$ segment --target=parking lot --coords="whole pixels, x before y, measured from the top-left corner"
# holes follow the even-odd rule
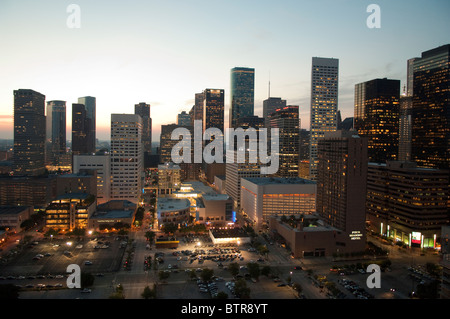
[[[96,238],[80,240],[74,239],[49,239],[31,243],[27,246],[6,264],[0,265],[0,280],[4,283],[13,283],[25,287],[36,286],[36,279],[40,279],[39,284],[54,287],[66,286],[67,266],[71,264],[76,264],[80,266],[82,272],[88,272],[94,275],[101,276],[105,273],[113,272],[119,270],[122,258],[126,248],[121,238],[113,237],[105,237],[101,238]]]

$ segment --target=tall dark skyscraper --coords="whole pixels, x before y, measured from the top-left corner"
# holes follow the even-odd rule
[[[282,100],[281,98],[277,97],[268,97],[268,99],[264,100],[263,103],[263,118],[266,119],[266,128],[270,126],[269,120],[268,122],[269,115],[276,111],[278,109],[282,109],[280,108],[286,107],[286,100]]]
[[[316,208],[317,214],[323,218],[326,223],[343,231],[348,234],[349,238],[346,247],[352,246],[361,248],[361,252],[365,246],[365,216],[366,186],[368,159],[367,154],[367,139],[358,137],[356,131],[338,131],[325,133],[324,137],[318,140],[318,159]]]
[[[209,128],[217,128],[224,132],[224,89],[207,89],[202,93],[204,94],[203,107],[203,131]]]
[[[278,109],[269,116],[270,128],[279,128],[279,171],[274,175],[281,177],[299,177],[300,146],[300,129],[299,106],[290,105],[283,108]]]
[[[252,68],[236,67],[231,70],[230,100],[229,123],[230,127],[236,128],[238,119],[254,115],[254,80],[255,70]]]
[[[47,151],[47,160],[49,164],[57,165],[59,161],[59,156],[66,153],[66,101],[54,100],[56,101],[48,101],[47,104],[46,127]]]
[[[368,141],[368,153],[369,161],[374,162],[383,163],[389,160],[396,160],[398,155],[399,114],[400,84],[400,80],[394,80],[383,78],[356,84],[355,89],[355,101],[354,128],[361,137],[367,137]]]
[[[88,151],[88,144],[87,140],[89,135],[90,120],[87,118],[85,105],[81,104],[73,103],[72,106],[72,154],[75,155],[87,154],[91,152]]]
[[[45,95],[29,89],[14,90],[14,175],[22,175],[37,176],[45,173],[45,146],[46,130],[45,107]]]
[[[142,119],[143,127],[142,137],[143,151],[144,153],[151,154],[152,142],[152,121],[150,111],[151,105],[144,102],[135,105],[135,114],[140,115]]]
[[[414,60],[413,99],[412,115],[413,119],[412,128],[412,140],[411,144],[412,160],[416,162],[419,166],[427,167],[448,169],[450,166],[450,43],[422,53],[421,57]]]
[[[87,122],[86,120],[86,133],[87,153],[95,153],[96,149],[96,97],[87,96],[78,98],[78,104],[82,104],[85,106]]]

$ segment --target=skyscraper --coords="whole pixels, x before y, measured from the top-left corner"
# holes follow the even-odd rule
[[[310,124],[310,178],[315,181],[316,177],[318,160],[317,151],[318,139],[324,136],[325,132],[329,132],[336,131],[337,125],[338,93],[339,63],[339,59],[330,58],[312,57],[312,64],[311,87],[311,101]]]
[[[66,153],[66,101],[48,101],[47,104],[46,127],[47,153],[47,162],[54,165],[58,165],[60,156]]]
[[[72,154],[74,155],[89,154],[88,142],[89,134],[90,120],[87,118],[85,104],[72,103]]]
[[[277,110],[269,115],[270,128],[279,128],[279,169],[275,176],[282,177],[299,177],[300,146],[300,128],[299,107],[295,105],[290,105]]]
[[[224,132],[224,89],[205,89],[203,93],[204,94],[203,105],[203,132],[209,128],[217,128]]]
[[[366,189],[367,167],[368,163],[367,152],[367,139],[358,137],[356,131],[338,131],[325,133],[325,136],[318,141],[318,153],[317,190],[316,203],[317,213],[326,223],[347,233],[351,240],[347,241],[347,249],[350,244],[360,248],[363,252],[365,245],[365,211]]]
[[[96,149],[96,97],[87,96],[78,98],[78,104],[82,104],[85,106],[86,114],[86,133],[87,153],[95,153]]]
[[[46,130],[45,107],[45,96],[38,92],[28,89],[14,90],[14,174],[19,175],[39,176],[45,172],[45,146]]]
[[[135,114],[140,115],[142,120],[143,126],[142,138],[143,152],[146,153],[151,154],[152,144],[152,129],[151,108],[150,104],[144,103],[146,102],[142,102],[138,104],[135,104]]]
[[[448,169],[450,166],[450,43],[427,51],[422,53],[421,57],[414,60],[413,106],[412,111],[413,122],[412,127],[412,160],[416,162],[420,166],[427,167]]]
[[[185,111],[183,111],[177,115],[177,124],[183,126],[190,126],[191,124],[191,116]]]
[[[204,96],[204,92],[200,93],[196,93],[195,96],[195,103],[192,110],[191,122],[191,126],[194,127],[194,121],[197,120],[203,121],[203,106]]]
[[[129,200],[134,203],[138,202],[142,193],[144,173],[143,164],[142,139],[142,120],[140,116],[136,114],[111,114],[111,150],[110,154],[111,162],[111,199]]]
[[[269,115],[276,111],[278,109],[282,109],[280,108],[286,107],[286,100],[282,100],[281,98],[277,97],[268,97],[268,99],[264,100],[263,103],[263,118],[266,119],[266,127],[270,127],[270,123],[268,121]]]
[[[236,128],[238,119],[243,117],[254,116],[254,82],[255,68],[236,67],[231,70],[230,100],[229,123],[230,127]]]
[[[367,137],[368,141],[368,151],[369,161],[382,163],[388,160],[396,160],[398,155],[399,112],[400,84],[400,80],[395,80],[383,78],[360,83],[355,85],[355,101],[354,128],[361,137]]]

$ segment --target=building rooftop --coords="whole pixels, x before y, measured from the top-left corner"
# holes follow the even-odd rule
[[[134,214],[134,210],[111,210],[107,211],[98,211],[90,218],[98,219],[102,219],[106,218],[110,219],[127,218],[132,218],[133,214]]]
[[[77,199],[84,200],[88,198],[89,196],[93,196],[93,195],[85,193],[65,193],[67,194],[59,195],[57,198],[58,200],[63,199]]]
[[[201,196],[203,197],[202,198],[207,201],[220,200],[226,200],[230,199],[230,196],[226,194],[205,194]]]
[[[254,178],[248,177],[250,178],[243,178],[254,184],[261,185],[282,184],[316,184],[316,182],[298,177],[292,178],[270,177],[252,177]]]
[[[0,215],[7,215],[18,214],[29,208],[31,206],[0,206]]]
[[[173,169],[181,170],[180,166],[174,163],[170,162],[167,163],[158,165],[158,170]]]
[[[157,211],[160,212],[166,212],[177,211],[189,208],[190,206],[190,201],[187,199],[166,198],[165,198],[158,198],[157,201]]]
[[[218,229],[211,229],[210,231],[214,238],[228,238],[245,237],[249,237],[248,233],[241,228],[234,228],[230,229],[226,229],[224,230]]]

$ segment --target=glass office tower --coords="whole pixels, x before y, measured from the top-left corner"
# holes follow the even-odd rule
[[[235,128],[237,127],[237,122],[240,118],[254,115],[254,80],[255,70],[252,68],[236,67],[231,70],[230,101],[229,126]]]

